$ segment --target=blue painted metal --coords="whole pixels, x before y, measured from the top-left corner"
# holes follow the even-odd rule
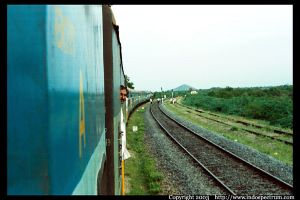
[[[105,142],[103,138],[105,122],[104,103],[103,45],[102,26],[102,13],[101,6],[51,6],[41,5],[37,6],[11,5],[8,8],[8,68],[7,72],[8,82],[8,110],[7,114],[8,118],[8,194],[72,194],[76,186],[78,193],[95,193],[95,189],[87,191],[79,188],[78,183],[83,179],[90,181],[83,176],[84,172],[91,177],[96,177],[103,157],[105,153]],[[80,73],[82,77],[82,92],[84,100],[84,120],[80,107]],[[95,149],[99,145],[102,152],[96,160],[91,158]],[[80,121],[84,121],[86,130],[80,137]],[[95,171],[86,168],[91,161],[97,166]],[[95,180],[90,180],[91,187],[96,187]],[[84,134],[86,141],[84,146]],[[81,137],[81,149],[79,143]]]
[[[112,43],[113,53],[112,51],[113,59],[113,78],[114,76],[113,83],[113,109],[114,115],[113,119],[114,127],[119,127],[120,123],[120,112],[121,108],[120,99],[120,85],[125,83],[121,83],[121,63],[120,46],[119,44],[117,35],[115,31],[112,31]],[[115,185],[115,194],[120,196],[121,192],[121,178],[120,169],[121,163],[119,158],[121,156],[119,147],[120,143],[120,139],[119,128],[115,128],[117,129],[114,129],[114,137],[116,141],[113,146],[115,154],[114,157],[114,167],[115,181],[114,179]]]
[[[8,104],[8,167],[8,194],[40,194],[49,192],[49,178],[48,147],[47,143],[48,127],[48,109],[47,84],[46,80],[47,73],[46,62],[44,55],[46,51],[46,35],[45,24],[46,26],[45,6],[8,6],[8,66],[7,70],[8,92],[7,100]],[[32,30],[36,30],[34,34]]]

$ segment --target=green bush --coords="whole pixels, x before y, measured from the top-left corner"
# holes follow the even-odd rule
[[[220,112],[226,114],[237,115],[250,118],[268,121],[272,125],[279,126],[285,128],[293,128],[293,86],[285,85],[284,86],[261,88],[232,88],[228,87],[224,88],[214,88],[207,90],[200,90],[197,95],[187,95],[183,102],[186,105],[204,109],[209,111]]]

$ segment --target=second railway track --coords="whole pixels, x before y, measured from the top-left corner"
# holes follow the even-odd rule
[[[239,195],[243,194],[256,195],[291,195],[293,186],[285,182],[259,168],[258,168],[238,157],[214,144],[206,139],[201,137],[182,125],[180,125],[168,116],[160,109],[158,104],[154,103],[151,107],[151,112],[154,118],[165,131],[191,156],[218,182],[230,193]]]
[[[289,145],[293,145],[293,141],[290,141],[285,139],[277,138],[280,136],[284,135],[288,136],[292,138],[292,134],[284,132],[280,133],[278,131],[272,130],[274,131],[273,136],[261,133],[261,132],[253,130],[249,130],[248,128],[238,127],[238,129],[245,131],[249,133],[264,137],[272,139],[277,141],[282,142]],[[208,117],[201,114],[194,113],[194,112],[203,113],[205,112],[200,110],[189,107],[182,104],[175,104],[176,107],[184,108],[186,112],[191,113],[198,116],[215,122],[220,123],[227,126],[233,127],[233,125],[227,122],[225,122],[220,119],[215,119],[215,117],[219,118],[222,118],[218,115],[206,112],[208,115],[215,116],[213,117]],[[242,124],[246,126],[250,126],[250,124],[238,120],[234,120],[230,118],[227,118],[228,120],[233,122],[234,123],[238,123]],[[254,126],[261,129],[263,127],[257,125],[251,124],[251,126]]]

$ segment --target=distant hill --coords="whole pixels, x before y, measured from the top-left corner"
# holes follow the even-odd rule
[[[173,91],[188,91],[191,87],[192,89],[193,90],[197,90],[197,89],[193,87],[186,84],[184,84],[178,87],[173,89]]]

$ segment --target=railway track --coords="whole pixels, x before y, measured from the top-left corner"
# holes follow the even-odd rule
[[[226,117],[226,119],[248,126],[251,126],[262,129],[263,128],[267,128],[271,130],[273,132],[278,134],[289,135],[293,136],[293,133],[289,131],[280,130],[280,129],[274,127],[272,128],[261,125],[256,124],[241,120],[237,120],[230,117]],[[222,116],[212,113],[199,109],[194,108],[189,106],[187,106],[181,103],[177,103],[177,105],[181,105],[179,106],[184,107],[195,111],[201,113],[205,113],[213,116],[220,117]]]
[[[205,113],[209,115],[214,116],[218,118],[220,118],[220,116],[200,110],[191,108],[187,106],[180,104],[175,104],[176,107],[179,107],[185,109],[185,111],[196,115],[209,120],[226,125],[227,126],[233,127],[233,125],[218,119],[212,118],[214,117],[209,117],[205,116],[202,114],[193,113],[193,111],[200,113]],[[275,135],[268,135],[254,130],[250,130],[246,128],[238,127],[240,129],[249,133],[254,134],[260,136],[266,137],[277,141],[282,142],[289,145],[293,145],[293,143],[294,142],[279,138],[278,137],[276,134],[286,135],[290,135],[292,137],[289,133],[283,132],[285,133],[279,133],[273,130],[273,131]],[[238,120],[234,120],[230,118],[225,118],[235,123],[239,123],[248,126],[253,126],[260,129],[263,128],[262,126],[254,125]]]
[[[236,195],[292,195],[293,186],[285,182],[265,171],[257,167],[208,140],[199,135],[173,119],[160,109],[157,103],[151,105],[151,114],[165,132],[189,155],[221,185],[225,189],[231,194]]]

